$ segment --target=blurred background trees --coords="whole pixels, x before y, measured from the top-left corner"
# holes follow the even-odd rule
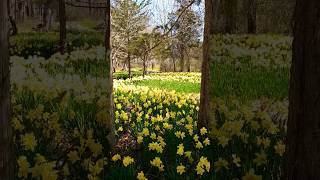
[[[113,50],[111,56],[114,63],[113,71],[120,70],[127,70],[130,77],[136,68],[146,68],[151,67],[159,69],[162,71],[199,71],[201,64],[201,50],[203,38],[204,2],[197,0],[176,0],[167,5],[155,1],[139,0],[131,0],[127,1],[119,0],[111,0],[112,18],[112,30],[111,37]],[[64,46],[66,47],[57,49],[61,52],[70,50],[70,42],[74,36],[83,35],[87,33],[98,35],[104,30],[105,1],[101,0],[65,0],[65,11],[60,11],[66,13],[60,13],[59,9],[63,8],[60,1],[46,0],[9,0],[9,12],[11,19],[11,34],[30,32],[62,32],[60,40],[59,47]],[[294,4],[294,0],[247,0],[243,1],[229,0],[224,1],[220,0],[213,0],[214,33],[230,34],[267,33],[283,33],[288,34],[292,33],[292,19]],[[151,38],[154,46],[150,46],[150,50],[146,50],[148,55],[146,56],[147,60],[143,60],[139,57],[132,54],[132,48],[137,49],[130,44],[141,37],[141,36]],[[98,40],[94,40],[97,42],[87,44],[102,44]],[[60,19],[60,14],[66,18]],[[66,33],[63,33],[63,29],[66,29]],[[56,51],[53,46],[52,52]],[[68,38],[65,34],[70,34]],[[65,28],[63,27],[65,19]]]

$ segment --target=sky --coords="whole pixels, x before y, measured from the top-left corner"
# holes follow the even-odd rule
[[[168,23],[168,13],[172,12],[176,7],[177,9],[177,3],[176,5],[175,0],[151,0],[150,11],[152,15],[150,22],[151,27],[153,25],[164,24]],[[203,5],[200,5],[200,7],[195,6],[194,9],[197,11],[203,11]]]
[[[174,0],[151,0],[150,11],[152,15],[151,21],[150,24],[164,24],[168,22],[168,13],[172,12],[174,10],[174,6],[175,6]]]

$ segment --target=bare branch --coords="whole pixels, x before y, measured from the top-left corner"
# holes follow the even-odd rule
[[[161,40],[149,49],[146,52],[146,54],[150,52],[157,47],[163,43],[164,38],[170,34],[181,18],[188,8],[189,9],[196,1],[197,0],[192,0],[188,5],[184,7],[179,15],[176,19],[176,20],[172,22],[172,20],[165,25],[166,26],[170,25],[171,24],[172,24],[168,31],[166,32],[162,35],[161,35],[160,39]]]

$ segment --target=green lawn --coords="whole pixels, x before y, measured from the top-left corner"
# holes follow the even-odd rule
[[[154,88],[164,89],[169,90],[173,90],[177,92],[190,93],[199,93],[200,91],[200,83],[181,82],[175,81],[171,81],[153,80],[144,80],[134,83],[137,85],[144,86],[148,86]]]
[[[289,76],[289,69],[285,68],[271,68],[253,67],[249,65],[244,65],[237,69],[234,65],[219,64],[215,64],[213,67],[213,73],[212,77],[213,85],[212,89],[215,96],[224,98],[236,95],[237,99],[245,101],[258,99],[262,98],[266,98],[278,100],[282,100],[288,96]],[[200,83],[183,82],[173,81],[151,80],[144,80],[134,83],[137,85],[145,86],[162,89],[170,90],[174,90],[178,92],[191,93],[200,93]]]

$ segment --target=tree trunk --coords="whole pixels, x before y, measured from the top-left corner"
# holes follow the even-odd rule
[[[59,11],[60,27],[60,53],[63,54],[65,53],[66,37],[66,15],[65,4],[65,0],[59,0]]]
[[[172,56],[173,67],[173,71],[176,72],[176,60],[174,56]]]
[[[43,6],[42,11],[42,27],[46,27],[47,25],[47,21],[48,17],[47,19],[48,13],[49,8],[46,2]]]
[[[8,35],[9,31],[8,30],[8,19],[7,0],[2,0],[0,3],[0,25],[1,29],[0,30],[0,179],[7,180],[14,178],[13,172],[13,168],[12,149],[11,151],[12,143],[12,134],[10,126],[10,75],[9,64]]]
[[[143,57],[143,77],[145,77],[146,73],[146,57]]]
[[[131,56],[129,52],[127,55],[128,71],[128,77],[131,78]]]
[[[247,17],[248,29],[248,33],[251,34],[255,34],[257,30],[256,19],[256,0],[246,0],[248,1],[247,8],[248,6],[247,13]]]
[[[184,52],[185,54],[185,49],[184,45],[181,44],[180,47],[180,72],[183,72],[184,70],[185,59],[185,55]]]
[[[320,18],[319,14],[320,4],[320,0],[297,0],[296,4],[293,49],[289,97],[289,115],[287,137],[287,149],[286,154],[287,160],[285,170],[285,179],[290,180],[317,180],[320,176],[320,90],[320,23],[319,25]]]
[[[211,79],[212,74],[211,70],[212,60],[211,56],[212,50],[212,44],[211,39],[213,38],[214,30],[213,31],[214,23],[214,14],[213,10],[214,6],[213,7],[214,0],[205,0],[205,25],[204,32],[203,53],[202,72],[201,87],[200,104],[199,117],[198,126],[199,128],[204,127],[210,128],[211,124],[211,119],[212,119],[210,111],[211,112],[212,111],[210,102],[212,99],[212,94],[210,91],[212,90]]]
[[[51,29],[52,25],[53,15],[53,11],[50,7],[48,10],[47,21],[46,27],[45,27],[47,32]]]
[[[237,8],[237,4],[238,0],[225,0],[225,16],[226,21],[225,26],[225,33],[229,33],[230,34],[235,32],[236,30],[236,26]]]
[[[186,61],[187,68],[187,72],[191,72],[191,61],[189,53],[187,53],[187,63]]]
[[[107,91],[107,95],[108,102],[106,108],[107,111],[109,116],[107,124],[107,128],[109,132],[108,136],[108,140],[111,147],[114,147],[116,140],[114,122],[114,118],[113,111],[114,107],[113,100],[113,77],[112,68],[111,49],[111,42],[110,44],[111,31],[110,24],[111,20],[110,15],[111,17],[110,4],[110,0],[106,0],[106,10],[105,19],[106,23],[105,38],[105,48],[106,54],[107,68],[108,76],[106,77],[108,86]]]
[[[92,5],[91,0],[88,0],[89,12],[90,17],[92,14]]]

